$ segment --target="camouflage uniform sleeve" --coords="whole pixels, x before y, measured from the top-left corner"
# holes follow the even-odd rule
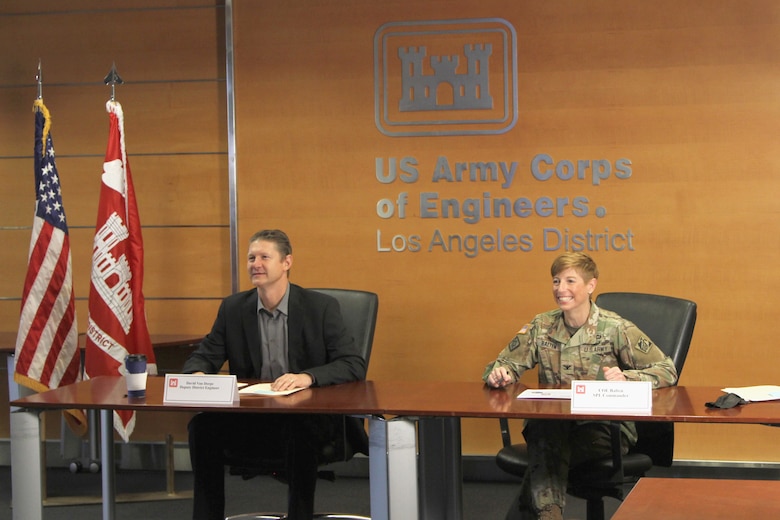
[[[535,338],[538,328],[535,320],[533,323],[524,325],[516,334],[509,343],[499,354],[497,359],[487,365],[483,373],[482,379],[486,382],[489,375],[494,368],[498,366],[504,366],[509,370],[513,377],[514,381],[518,380],[524,371],[534,367],[538,360],[538,356],[534,347],[535,343]]]
[[[666,356],[634,323],[626,321],[622,336],[622,340],[619,346],[619,356],[622,370],[626,378],[631,381],[652,381],[654,389],[676,384],[678,376],[676,369],[670,357]]]

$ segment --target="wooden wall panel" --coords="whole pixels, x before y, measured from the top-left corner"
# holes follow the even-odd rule
[[[220,101],[224,99],[224,82],[217,80],[186,83],[176,82],[163,84],[131,83],[116,87],[116,99],[122,104],[124,112],[126,145],[132,169],[134,154],[181,154],[225,152],[225,107]],[[52,136],[58,157],[87,155],[99,157],[96,169],[101,169],[107,141],[108,117],[105,106],[111,95],[110,88],[105,85],[48,86],[44,84],[43,99],[52,116]],[[36,96],[36,87],[32,83],[28,87],[3,89],[0,98],[0,106],[12,121],[18,121],[20,126],[3,125],[0,129],[0,155],[8,157],[31,156],[34,133],[33,102]],[[33,73],[37,65],[33,62]]]
[[[120,5],[108,5],[103,2],[58,2],[54,9],[44,2],[12,2],[20,5],[4,2],[1,18],[0,45],[7,53],[0,68],[0,77],[3,84],[27,84],[33,81],[38,59],[42,61],[44,80],[49,84],[103,84],[103,80],[115,61],[121,77],[129,82],[189,81],[224,77],[225,54],[219,50],[219,44],[224,42],[224,14],[222,9],[214,9],[215,1],[186,2],[187,6],[175,6],[176,2],[152,1]],[[20,14],[29,9],[29,15]],[[74,27],[84,28],[74,32]]]
[[[226,156],[220,153],[196,154],[181,155],[129,155],[141,222],[147,226],[206,226],[229,221],[229,203],[225,194],[228,188]],[[71,229],[87,227],[94,228],[97,212],[104,155],[87,157],[65,157],[56,159],[68,222]],[[0,209],[0,220],[8,227],[31,227],[34,210],[34,189],[33,166],[31,157],[0,161],[0,182],[6,191],[17,195],[6,199]],[[60,149],[57,140],[55,135],[55,149]]]
[[[210,330],[216,316],[222,296],[211,298],[204,297],[187,299],[148,298],[146,302],[148,328],[160,334],[182,334],[197,337],[205,336]],[[228,290],[220,294],[230,294]]]
[[[221,297],[230,293],[229,266],[229,233],[227,228],[194,228],[156,228],[146,229],[144,234],[145,266],[146,296],[169,297],[175,296],[193,298],[202,297]]]
[[[290,233],[295,249],[294,280],[304,285],[339,285],[374,290],[380,294],[379,322],[369,375],[373,379],[475,380],[517,329],[535,314],[553,307],[548,270],[551,260],[566,247],[544,247],[544,228],[566,233],[634,233],[633,251],[590,247],[602,270],[598,291],[648,291],[690,298],[699,302],[699,321],[681,384],[698,385],[755,384],[773,380],[777,357],[765,336],[774,316],[772,302],[756,301],[756,290],[775,295],[780,279],[768,267],[780,260],[780,247],[771,237],[779,222],[776,134],[780,136],[780,4],[765,0],[742,2],[511,2],[507,1],[384,3],[310,1],[303,4],[278,1],[236,3],[236,86],[238,125],[239,238],[261,227],[281,227]],[[474,19],[498,17],[515,27],[517,42],[519,122],[502,135],[403,137],[384,136],[375,125],[374,36],[384,23]],[[460,219],[422,218],[417,200],[421,192],[438,192],[441,198],[494,197],[588,197],[588,216],[484,218],[472,225]],[[775,460],[779,455],[766,450],[767,429],[739,430],[756,442],[723,450],[714,435],[700,436],[707,427],[687,427],[680,430],[676,457],[712,460]],[[540,153],[559,161],[631,159],[632,175],[626,180],[613,176],[595,186],[590,178],[534,180],[530,163]],[[431,234],[496,234],[496,230],[533,235],[533,251],[467,254],[428,247]],[[433,171],[443,157],[446,163],[488,161],[517,162],[516,182],[506,190],[497,183],[432,181]],[[464,421],[464,453],[494,453],[500,443],[495,421]],[[383,184],[376,179],[376,161],[412,157],[420,176],[415,182]],[[409,195],[406,218],[379,218],[375,206],[381,198],[395,202],[402,191]],[[420,252],[389,250],[393,235],[423,237]],[[391,51],[388,67],[398,66]]]
[[[230,281],[229,246],[229,229],[225,227],[152,227],[144,229],[144,295],[148,298],[218,298],[230,293]],[[4,314],[0,320],[2,330],[15,330],[18,323],[21,292],[25,273],[31,231],[25,229],[3,232],[7,247],[0,248],[0,260],[7,275],[0,278],[0,293],[7,299],[15,300],[10,307],[16,310],[9,317]],[[85,300],[89,294],[92,249],[94,228],[71,230],[71,244],[74,292],[77,300]],[[180,325],[185,328],[210,324],[210,320],[189,322],[186,318]],[[86,328],[86,312],[80,315],[79,329],[82,333]],[[165,333],[175,333],[175,324],[167,324]]]
[[[109,10],[119,13],[128,11],[147,10],[157,10],[174,9],[183,7],[190,8],[206,8],[223,5],[224,1],[204,0],[134,0],[131,7],[115,7],[108,9],[102,0],[69,0],[65,2],[57,2],[52,6],[46,5],[45,1],[13,0],[5,0],[3,4],[2,13],[15,14],[38,15],[56,13],[69,13],[88,10]]]

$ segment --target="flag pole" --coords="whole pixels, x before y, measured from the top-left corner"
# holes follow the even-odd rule
[[[38,100],[42,100],[42,76],[41,59],[39,58],[38,66],[37,71],[36,77],[37,85],[37,98]]]
[[[111,96],[110,101],[115,101],[115,85],[122,85],[124,82],[122,78],[119,75],[116,68],[115,62],[114,62],[111,69],[108,74],[104,79],[104,83],[111,86]]]

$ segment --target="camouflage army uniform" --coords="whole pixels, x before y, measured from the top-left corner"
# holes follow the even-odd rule
[[[564,323],[563,312],[559,309],[537,315],[531,323],[524,326],[499,355],[496,361],[486,367],[483,377],[485,382],[495,366],[505,366],[518,379],[523,372],[538,365],[538,379],[540,384],[570,386],[572,381],[603,379],[602,367],[618,366],[629,381],[651,381],[655,389],[676,384],[677,373],[673,363],[636,325],[613,312],[599,308],[592,302],[588,321],[571,336]],[[537,511],[554,504],[564,508],[568,468],[592,458],[610,454],[609,434],[606,422],[582,421],[528,420],[523,433],[527,441],[530,464],[521,489],[521,506]],[[623,422],[622,426],[624,451],[637,440],[634,422]]]

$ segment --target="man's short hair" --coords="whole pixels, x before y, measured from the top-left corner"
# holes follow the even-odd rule
[[[292,254],[292,247],[289,238],[283,231],[276,229],[271,229],[267,230],[262,230],[253,234],[249,241],[250,244],[257,241],[264,241],[273,242],[276,248],[282,256],[283,258]]]

